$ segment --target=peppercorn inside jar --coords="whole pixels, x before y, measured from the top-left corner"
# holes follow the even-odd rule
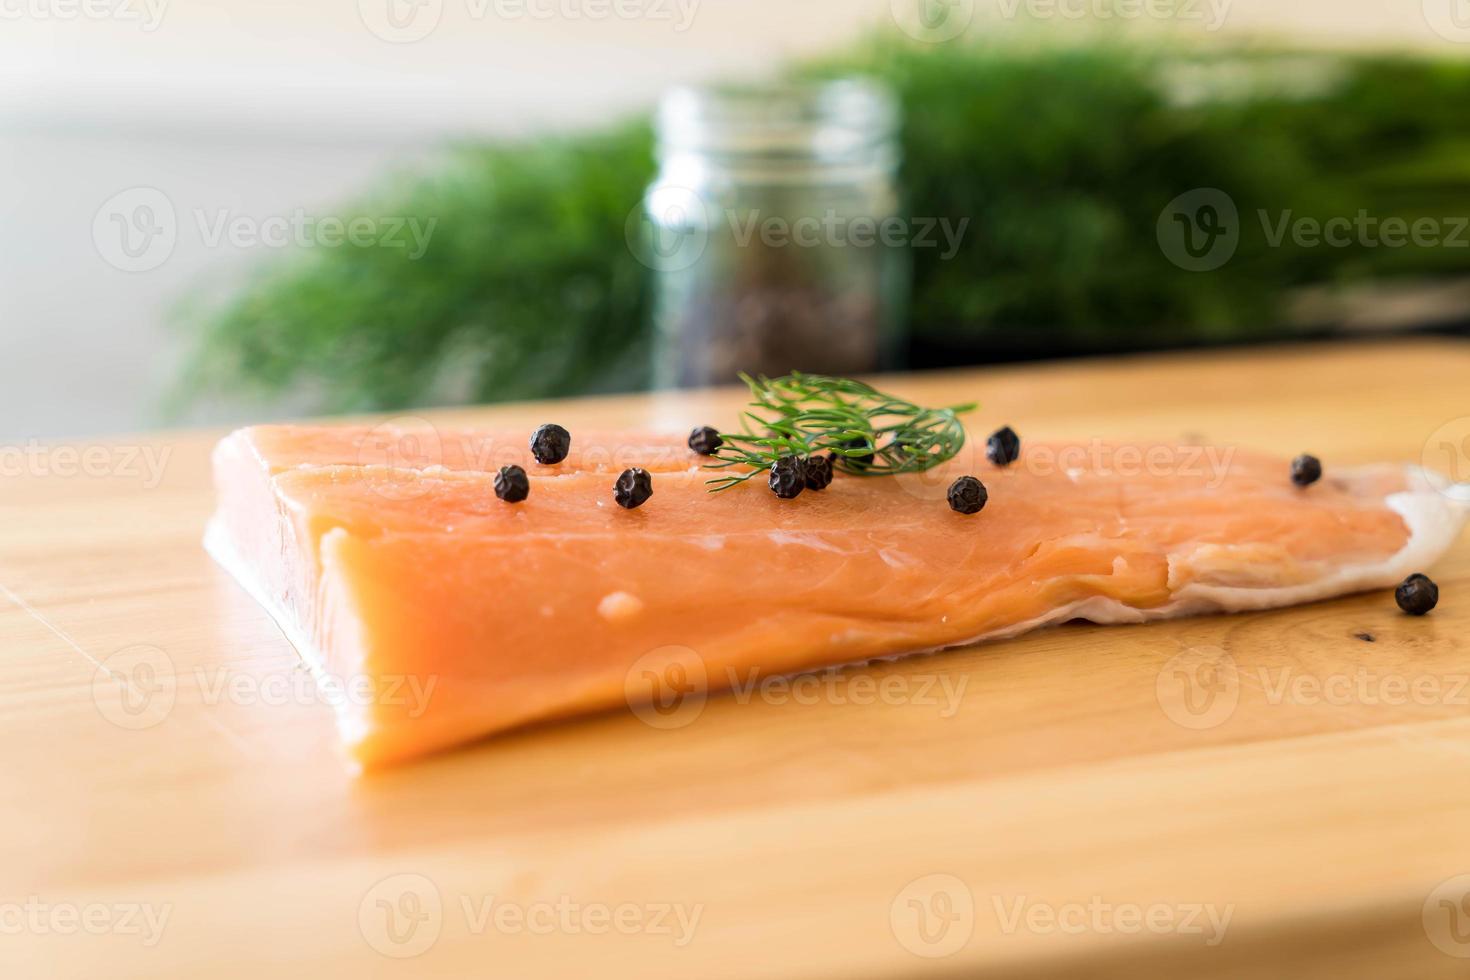
[[[884,88],[865,81],[845,80],[825,83],[677,89],[664,98],[659,117],[660,173],[645,197],[642,234],[629,242],[655,276],[655,378],[662,388],[733,382],[738,372],[779,376],[795,371],[848,375],[895,366],[909,285],[907,223],[900,218],[895,176],[898,159],[896,103]]]

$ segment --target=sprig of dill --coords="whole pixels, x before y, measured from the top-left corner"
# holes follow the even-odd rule
[[[787,456],[805,457],[830,452],[836,470],[856,476],[881,476],[926,471],[954,457],[965,444],[965,430],[957,417],[978,407],[973,403],[936,409],[925,408],[854,380],[798,372],[776,379],[739,375],[751,392],[752,404],[741,416],[742,431],[719,434],[724,443],[710,469],[744,467],[748,470],[708,480],[712,492],[723,491],[768,471],[780,459]]]

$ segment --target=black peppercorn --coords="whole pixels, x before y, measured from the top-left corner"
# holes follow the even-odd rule
[[[972,476],[963,476],[954,481],[948,491],[948,501],[951,508],[959,513],[969,515],[980,512],[988,503],[988,493],[982,482]]]
[[[544,465],[556,464],[564,461],[570,452],[571,438],[570,433],[564,428],[555,424],[545,424],[536,429],[530,440],[530,449],[537,462]]]
[[[989,437],[987,441],[986,453],[988,459],[997,466],[1004,467],[1014,462],[1019,458],[1021,445],[1019,437],[1010,427],[1006,426],[998,430]]]
[[[634,509],[646,502],[653,494],[651,475],[646,470],[639,468],[630,468],[621,473],[614,486],[614,497],[617,504],[626,509]]]
[[[1395,598],[1398,605],[1404,612],[1416,616],[1424,616],[1436,607],[1439,597],[1438,586],[1424,574],[1416,573],[1411,575],[1395,589]]]
[[[1313,456],[1304,454],[1297,457],[1291,462],[1291,479],[1294,484],[1300,487],[1305,487],[1315,483],[1321,478],[1323,472],[1320,460]]]
[[[777,460],[770,469],[769,483],[771,490],[781,499],[793,499],[799,496],[806,487],[806,469],[801,458],[794,456],[784,456]]]
[[[688,447],[696,453],[707,456],[713,456],[724,444],[716,429],[707,426],[693,429],[688,440]]]
[[[509,465],[501,468],[494,478],[494,492],[499,499],[508,503],[518,503],[527,499],[530,489],[529,481],[526,473],[521,466]]]
[[[843,458],[850,466],[861,468],[872,464],[875,460],[875,454],[872,450],[873,444],[867,437],[858,436],[839,443],[842,448],[849,449],[866,449],[871,450],[864,455],[858,456],[844,456]]]
[[[804,462],[805,488],[817,491],[825,490],[831,483],[833,479],[833,461],[830,455],[809,456]]]

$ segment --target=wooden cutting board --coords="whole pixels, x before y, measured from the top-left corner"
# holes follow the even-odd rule
[[[199,548],[212,500],[206,455],[218,433],[185,433],[70,447],[9,446],[0,488],[0,977],[836,977],[1465,976],[1470,962],[1470,552],[1465,540],[1436,570],[1443,605],[1426,620],[1402,616],[1386,592],[1277,612],[1132,627],[1068,626],[1009,641],[707,702],[685,725],[661,729],[627,712],[525,731],[374,778],[349,778],[337,753],[330,713],[271,620]],[[1321,454],[1329,466],[1382,459],[1421,460],[1470,480],[1470,344],[1426,342],[1059,365],[890,379],[889,387],[928,403],[981,399],[976,431],[1008,423],[1031,438],[1162,438]],[[512,406],[432,416],[493,424],[673,425],[729,420],[741,399],[732,391]],[[98,662],[134,681],[126,700]]]

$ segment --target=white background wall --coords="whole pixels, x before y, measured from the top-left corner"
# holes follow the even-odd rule
[[[159,395],[178,365],[181,333],[165,327],[166,313],[187,289],[217,296],[274,249],[207,244],[195,225],[195,211],[263,219],[302,208],[317,216],[395,167],[421,161],[445,138],[577,126],[649,104],[672,81],[763,72],[794,55],[834,46],[919,4],[918,0],[600,0],[614,10],[641,10],[642,17],[601,16],[568,0],[0,0],[0,438],[6,441],[133,430],[156,424]],[[1224,32],[1284,31],[1325,44],[1435,44],[1450,54],[1470,54],[1470,9],[1460,22],[1447,19],[1462,0],[1182,0],[1197,5],[1206,21],[1222,14]],[[108,264],[93,237],[93,218],[112,195],[136,186],[160,189],[177,210],[179,234],[168,260],[148,271],[126,272]],[[980,0],[969,30],[1015,31],[1030,8],[1033,31],[1076,29],[1076,22],[1042,0]],[[1110,26],[1205,34],[1200,21],[1142,18]],[[964,16],[976,0],[930,0]],[[1102,0],[1051,0],[1070,14]],[[198,413],[198,420],[227,419],[236,407]],[[385,20],[389,2],[400,6],[402,30]]]

